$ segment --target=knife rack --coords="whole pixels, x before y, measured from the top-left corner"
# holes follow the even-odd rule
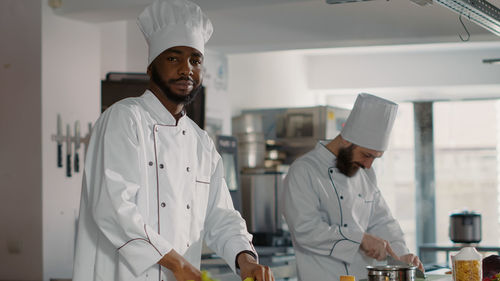
[[[57,134],[51,134],[51,140],[57,142],[57,167],[60,168],[64,167],[63,154],[67,155],[65,163],[66,169],[66,176],[71,177],[73,173],[80,173],[80,162],[79,151],[82,144],[84,145],[84,154],[86,154],[87,148],[90,138],[92,123],[88,123],[88,131],[86,135],[82,137],[80,131],[79,121],[76,120],[72,129],[70,124],[66,124],[66,134],[62,134],[62,119],[59,113],[57,116]]]

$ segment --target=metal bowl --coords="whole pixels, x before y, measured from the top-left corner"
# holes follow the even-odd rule
[[[367,266],[368,274],[368,281],[415,281],[416,271],[416,267],[408,265],[409,266],[399,265],[382,265],[378,266]]]

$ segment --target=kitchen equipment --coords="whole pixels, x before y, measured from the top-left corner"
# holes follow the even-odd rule
[[[233,134],[248,133],[263,133],[263,124],[262,115],[258,114],[243,114],[232,118],[232,130]]]
[[[266,149],[265,138],[262,129],[262,116],[259,114],[243,114],[232,119],[232,125],[233,135],[235,135],[238,141],[238,162],[240,169],[249,168],[263,167],[265,158]]]
[[[377,266],[367,266],[368,274],[368,281],[414,281],[416,277],[416,267],[407,265],[381,265]]]
[[[456,255],[452,256],[453,280],[458,281],[482,281],[482,255],[473,247],[463,247]]]
[[[62,155],[62,138],[63,140],[62,133],[62,120],[60,114],[58,114],[57,117],[57,133],[56,137],[57,147],[57,167],[61,167],[63,166]]]
[[[75,143],[74,162],[74,170],[75,172],[79,172],[79,155],[78,151],[80,147],[81,142],[80,129],[80,122],[77,120],[75,123],[75,129],[74,127],[75,133]]]
[[[72,173],[71,166],[71,160],[72,146],[71,133],[70,126],[68,123],[66,129],[66,153],[67,151],[66,160],[66,175],[67,177],[71,177]]]
[[[413,266],[410,264],[408,264],[393,257],[389,255],[387,257],[387,265],[394,265],[409,266]],[[426,278],[426,276],[424,272],[422,272],[417,266],[416,270],[416,274],[415,274],[417,278]]]
[[[239,174],[239,170],[237,164],[237,142],[236,137],[230,136],[216,135],[216,142],[217,150],[220,154],[223,162],[224,170],[224,175],[228,189],[230,193],[233,203],[235,209],[241,212],[241,194]]]
[[[342,108],[329,106],[316,106],[314,107],[276,108],[245,110],[243,114],[262,115],[262,131],[266,141],[272,140],[277,141],[280,145],[280,150],[286,154],[286,159],[282,162],[285,164],[290,164],[301,155],[313,149],[319,140],[323,140],[332,139],[339,134],[351,110]],[[233,124],[233,134],[235,134],[235,127]]]
[[[465,211],[451,214],[450,217],[449,234],[450,240],[456,243],[478,243],[482,240],[481,225],[481,215],[474,212]]]
[[[253,243],[256,245],[269,246],[276,246],[281,242],[284,221],[279,211],[280,207],[279,202],[279,193],[282,191],[283,181],[285,174],[280,172],[270,172],[263,169],[246,169],[241,175],[242,212],[242,217],[246,220],[248,231],[254,235]]]

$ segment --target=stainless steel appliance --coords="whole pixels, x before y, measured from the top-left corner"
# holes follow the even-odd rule
[[[239,175],[237,151],[237,141],[235,137],[229,136],[217,135],[216,140],[217,150],[220,154],[223,162],[224,168],[224,174],[227,186],[231,196],[233,203],[235,209],[241,212],[241,196]]]
[[[267,143],[273,140],[280,149],[279,151],[285,153],[286,157],[282,163],[289,164],[303,154],[313,149],[318,141],[332,139],[339,134],[351,110],[329,106],[316,106],[315,107],[283,108],[247,110],[243,111],[243,115],[258,115],[262,116],[262,132]],[[235,127],[233,118],[233,134],[235,134]],[[248,128],[244,126],[236,126],[236,128]],[[247,124],[252,122],[246,122]]]
[[[450,219],[449,232],[450,240],[456,243],[478,243],[482,240],[481,223],[481,215],[474,212],[465,211],[461,212],[450,214]]]
[[[265,158],[266,150],[265,138],[262,129],[262,116],[259,114],[243,114],[232,119],[232,130],[238,141],[238,156],[239,162],[238,162],[240,169],[249,168],[263,167]]]
[[[317,106],[315,107],[293,108],[289,108],[282,114],[280,119],[276,122],[276,140],[283,144],[284,149],[287,154],[287,163],[290,163],[303,154],[313,149],[318,140],[325,140],[332,139],[338,135],[342,129],[345,122],[351,110],[328,106]]]
[[[281,172],[273,172],[262,169],[247,169],[241,175],[242,212],[242,216],[246,221],[248,230],[255,236],[253,242],[255,245],[274,246],[279,246],[287,243],[286,237],[283,237],[283,227],[284,221],[279,211],[280,205],[278,198],[283,186],[283,181],[285,174]]]

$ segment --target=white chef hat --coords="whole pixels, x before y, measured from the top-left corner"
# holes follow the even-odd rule
[[[378,151],[385,151],[388,145],[390,135],[397,112],[398,105],[391,101],[366,93],[362,93],[358,95],[353,108],[341,132],[342,138],[356,145]]]
[[[202,11],[200,7],[192,2],[187,0],[156,0],[143,11],[137,19],[137,23],[143,34],[149,47],[148,65],[161,53],[169,48],[176,46],[188,46],[196,49],[203,54],[205,44],[209,39],[213,31],[213,27],[210,21]]]

